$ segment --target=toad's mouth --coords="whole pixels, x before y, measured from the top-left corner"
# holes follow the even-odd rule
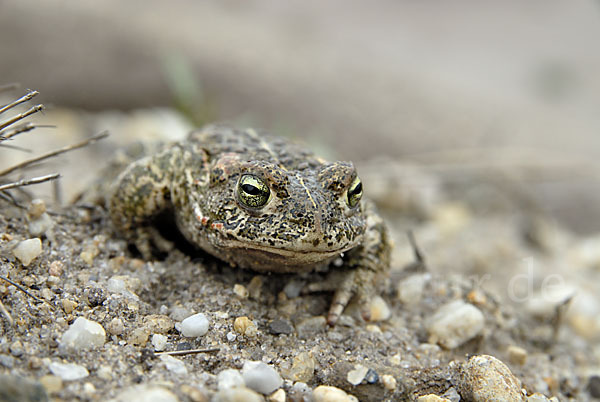
[[[356,244],[351,244],[335,249],[325,250],[321,250],[314,248],[298,248],[294,249],[277,247],[245,242],[237,240],[227,240],[225,246],[230,259],[237,265],[259,271],[282,272],[295,272],[310,271],[316,266],[326,264],[350,249],[356,246]]]

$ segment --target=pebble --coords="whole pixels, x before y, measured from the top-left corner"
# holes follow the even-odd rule
[[[514,364],[523,365],[526,363],[527,358],[528,354],[526,350],[520,347],[514,345],[510,345],[507,349],[508,357],[510,362]]]
[[[57,260],[56,260],[50,263],[48,272],[50,276],[60,277],[64,269],[64,265],[61,261]]]
[[[66,314],[70,314],[71,313],[77,308],[78,304],[74,301],[67,299],[63,299],[62,298],[61,303],[63,310]]]
[[[127,339],[127,343],[131,345],[140,346],[144,346],[147,342],[150,335],[149,331],[144,327],[140,327],[142,328],[137,328],[132,331],[129,335]]]
[[[237,388],[230,388],[225,390],[221,390],[216,393],[213,397],[212,402],[264,402],[264,397],[252,390],[245,387],[239,387]]]
[[[321,385],[316,388],[313,392],[313,402],[352,402],[358,400],[353,396],[349,395],[341,389],[331,386],[327,386]]]
[[[33,260],[41,254],[42,250],[42,244],[40,238],[34,238],[21,241],[12,251],[14,255],[24,266],[28,266]]]
[[[235,284],[233,288],[233,291],[235,295],[242,299],[244,299],[248,298],[249,294],[249,293],[246,287],[240,284]]]
[[[292,279],[291,281],[286,284],[283,290],[283,291],[288,298],[291,299],[298,297],[300,294],[305,285],[305,281],[304,281],[297,279]]]
[[[460,371],[461,380],[456,383],[461,395],[464,399],[475,402],[496,401],[523,401],[520,382],[503,362],[493,356],[485,355],[478,355],[470,358],[462,367]]]
[[[421,396],[417,398],[417,402],[451,402],[451,401],[447,399],[434,394],[431,394],[427,395]]]
[[[184,362],[172,356],[168,355],[160,355],[160,359],[165,366],[167,370],[177,375],[184,376],[188,374],[187,368]]]
[[[476,307],[461,300],[454,300],[438,309],[427,321],[427,327],[430,337],[429,342],[436,343],[447,349],[452,349],[457,347],[468,341],[481,333],[484,327],[484,317],[482,312]]]
[[[153,346],[155,351],[159,352],[164,350],[167,344],[168,338],[167,336],[160,334],[153,334],[151,340],[151,342]]]
[[[366,375],[364,379],[365,379],[368,384],[374,384],[378,382],[379,380],[379,376],[376,371],[370,368],[369,369]]]
[[[242,376],[247,387],[248,387],[264,395],[270,394],[282,386],[283,380],[274,368],[262,362],[256,361],[246,361],[242,369]]]
[[[284,390],[283,389],[279,389],[272,394],[268,396],[267,401],[270,402],[286,402],[286,394]]]
[[[28,216],[32,219],[37,219],[43,215],[47,210],[44,200],[37,198],[39,199],[33,199],[28,207]]]
[[[293,359],[291,368],[288,369],[282,372],[286,378],[296,382],[300,381],[305,383],[310,381],[313,378],[316,364],[315,360],[310,352],[299,352]]]
[[[370,314],[369,321],[384,321],[390,318],[391,314],[391,311],[384,299],[379,296],[375,296],[369,303],[369,310]]]
[[[237,317],[234,321],[233,327],[236,332],[242,335],[250,336],[251,334],[255,333],[256,327],[252,320],[245,316]]]
[[[595,376],[591,376],[588,383],[587,388],[591,396],[595,398],[600,398],[600,376],[594,375]]]
[[[43,213],[40,217],[30,220],[28,224],[28,231],[30,235],[35,237],[40,236],[45,234],[54,226],[54,222],[50,216],[46,213]]]
[[[539,393],[535,393],[527,397],[527,402],[549,402],[552,401],[545,396],[545,395]]]
[[[244,379],[238,370],[234,369],[225,369],[220,372],[217,376],[217,382],[219,390],[226,390],[230,388],[240,387],[244,387],[245,385]]]
[[[147,328],[149,332],[157,334],[166,334],[174,328],[174,324],[173,320],[169,317],[165,315],[157,314],[153,314],[144,316],[142,321],[145,328]]]
[[[46,402],[48,401],[48,397],[43,386],[39,383],[22,377],[12,375],[0,374],[0,401],[14,402],[25,401]]]
[[[202,313],[198,313],[188,317],[175,326],[185,337],[199,337],[205,335],[208,331],[209,326],[209,322],[206,316]]]
[[[397,386],[397,382],[395,378],[391,375],[386,374],[381,376],[382,383],[385,389],[389,391],[393,391],[395,390]]]
[[[349,371],[347,374],[347,381],[351,384],[355,386],[360,384],[366,376],[369,369],[367,367],[360,365],[356,365],[354,369]]]
[[[89,373],[87,369],[80,365],[72,363],[67,363],[51,362],[48,367],[51,372],[56,376],[60,377],[64,381],[72,381],[88,377]]]
[[[1,354],[0,357],[0,365],[1,365],[9,369],[13,367],[15,362],[15,358],[14,357],[9,355]]]
[[[123,322],[120,318],[113,318],[109,323],[107,327],[108,332],[113,335],[120,335],[124,332],[125,328]]]
[[[146,402],[150,401],[155,402],[177,402],[179,401],[178,397],[168,390],[158,386],[144,385],[129,388],[123,391],[112,400],[112,402]]]
[[[407,277],[398,284],[397,295],[398,300],[407,305],[414,305],[419,303],[422,298],[425,286],[431,278],[431,274],[427,273],[422,274],[417,274]]]
[[[294,330],[292,326],[288,321],[280,319],[279,319],[272,321],[269,325],[269,332],[274,335],[285,334],[292,334]]]
[[[39,380],[42,385],[48,393],[52,394],[60,391],[63,387],[63,382],[61,378],[57,376],[53,375],[43,375]]]
[[[61,347],[67,347],[79,350],[84,349],[89,349],[102,346],[104,344],[106,335],[103,327],[98,323],[87,319],[83,317],[78,317],[65,333],[63,334],[59,343]]]

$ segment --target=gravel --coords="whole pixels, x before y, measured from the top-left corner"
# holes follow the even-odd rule
[[[198,313],[193,315],[186,318],[177,325],[176,323],[176,328],[181,332],[183,336],[188,337],[197,337],[204,336],[208,332],[209,326],[209,322],[206,316],[202,313]]]
[[[61,338],[60,342],[60,346],[64,348],[84,349],[88,349],[101,346],[104,344],[106,335],[104,328],[98,323],[87,319],[83,317],[78,317]]]
[[[262,362],[254,361],[248,361],[244,363],[241,373],[246,386],[256,391],[265,395],[270,394],[282,386],[283,380],[274,368]]]

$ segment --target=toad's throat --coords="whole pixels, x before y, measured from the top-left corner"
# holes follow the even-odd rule
[[[280,248],[251,243],[248,243],[237,240],[228,240],[225,245],[227,257],[225,258],[232,264],[245,268],[249,268],[258,271],[280,272],[284,273],[289,272],[307,272],[312,270],[317,266],[322,266],[327,264],[336,258],[341,256],[344,252],[356,246],[354,243],[334,250],[324,250],[308,249],[304,250]],[[220,254],[219,257],[223,258],[223,254]]]

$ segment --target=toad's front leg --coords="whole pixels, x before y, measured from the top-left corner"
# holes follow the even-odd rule
[[[152,225],[155,217],[171,206],[171,190],[173,179],[173,167],[177,165],[178,149],[175,145],[155,155],[137,160],[130,165],[119,175],[111,189],[109,197],[109,210],[113,224],[129,241],[135,245],[144,258],[148,259],[152,258],[152,249],[155,247],[162,251],[167,251],[172,247],[172,243],[162,237]]]
[[[357,297],[363,319],[370,321],[369,301],[375,296],[375,283],[379,275],[386,273],[390,265],[390,259],[391,247],[386,228],[381,217],[377,214],[373,205],[367,201],[365,205],[365,214],[367,218],[367,227],[362,244],[348,253],[344,260],[344,264],[340,269],[344,271],[342,280],[334,283],[322,282],[308,285],[307,291],[335,290],[334,296],[328,312],[327,322],[331,326],[335,325],[353,295]]]

